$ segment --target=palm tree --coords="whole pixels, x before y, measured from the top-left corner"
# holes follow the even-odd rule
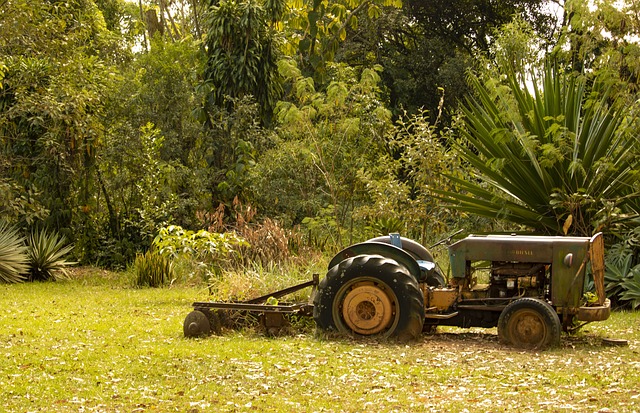
[[[466,127],[462,131],[463,139],[457,145],[460,155],[478,170],[476,174],[465,179],[450,177],[459,188],[459,192],[438,191],[439,198],[460,210],[492,218],[498,218],[548,234],[590,235],[596,231],[614,224],[625,224],[638,217],[638,136],[632,134],[631,126],[638,118],[630,108],[619,107],[609,99],[609,94],[603,82],[596,81],[590,86],[583,76],[564,74],[554,64],[548,63],[542,73],[541,84],[534,76],[532,91],[522,85],[515,74],[508,75],[506,93],[483,85],[476,77],[471,80],[478,97],[468,99],[463,109]]]

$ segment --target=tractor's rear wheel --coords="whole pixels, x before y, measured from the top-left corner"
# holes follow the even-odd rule
[[[415,278],[402,266],[395,261],[378,255],[360,255],[342,261],[328,271],[327,275],[321,282],[314,300],[314,319],[319,330],[360,337],[392,337],[404,342],[416,338],[422,330],[424,319],[424,301],[422,293]]]
[[[521,298],[509,304],[501,313],[498,322],[498,332],[499,338],[502,342],[519,348],[544,349],[559,345],[560,338],[561,324],[558,316],[554,309],[547,302],[533,298]]]

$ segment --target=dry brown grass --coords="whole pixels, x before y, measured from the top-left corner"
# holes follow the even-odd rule
[[[239,248],[239,256],[231,261],[232,268],[241,268],[258,264],[264,267],[275,265],[282,265],[291,262],[300,262],[300,258],[305,261],[307,257],[314,254],[311,248],[306,246],[299,228],[285,229],[276,221],[270,218],[266,218],[261,221],[256,221],[257,211],[250,205],[245,205],[235,198],[230,212],[222,203],[214,212],[202,212],[197,215],[201,223],[209,232],[219,232],[234,231],[244,238],[251,246]]]

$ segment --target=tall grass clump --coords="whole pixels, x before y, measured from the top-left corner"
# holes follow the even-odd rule
[[[212,299],[221,301],[230,300],[245,300],[254,298],[293,286],[311,280],[314,273],[323,275],[326,270],[326,262],[319,256],[310,257],[305,263],[300,262],[274,263],[265,266],[257,262],[234,269],[228,269],[224,271],[221,277],[212,277],[209,281],[209,291]],[[304,289],[283,298],[284,301],[305,301],[309,298],[310,290]]]
[[[149,251],[144,254],[137,254],[134,264],[135,277],[135,285],[139,287],[159,287],[171,282],[174,278],[174,268],[171,259],[160,254],[154,251]]]
[[[50,232],[45,229],[32,231],[27,239],[28,277],[29,281],[55,281],[70,278],[66,268],[76,262],[67,261],[64,257],[70,253],[74,248],[73,244],[67,244],[66,238],[55,232]]]
[[[28,267],[27,248],[23,245],[24,238],[19,236],[17,230],[4,221],[0,221],[0,282],[5,283],[18,283],[26,280],[25,274],[28,272]]]
[[[301,232],[295,228],[286,230],[277,221],[267,218],[258,221],[256,210],[249,205],[243,205],[236,198],[229,212],[222,204],[215,212],[200,214],[201,224],[213,233],[238,234],[245,242],[237,244],[233,254],[227,255],[227,259],[216,275],[208,278],[209,290],[215,300],[244,300],[266,294],[310,280],[314,272],[324,272],[321,253],[305,245]],[[300,301],[308,297],[308,291],[301,291],[286,299]]]

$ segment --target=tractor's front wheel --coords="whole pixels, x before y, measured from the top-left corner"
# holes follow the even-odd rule
[[[378,255],[360,255],[342,261],[328,271],[327,275],[321,282],[314,300],[314,319],[319,330],[329,332],[334,331],[344,335],[367,337],[395,338],[401,341],[406,341],[416,338],[422,330],[424,319],[424,301],[422,293],[415,278],[402,266],[395,261]]]
[[[498,322],[498,334],[501,342],[520,348],[543,349],[559,345],[560,339],[561,324],[558,316],[554,309],[546,302],[542,300],[533,298],[521,298],[509,304],[501,313]]]

